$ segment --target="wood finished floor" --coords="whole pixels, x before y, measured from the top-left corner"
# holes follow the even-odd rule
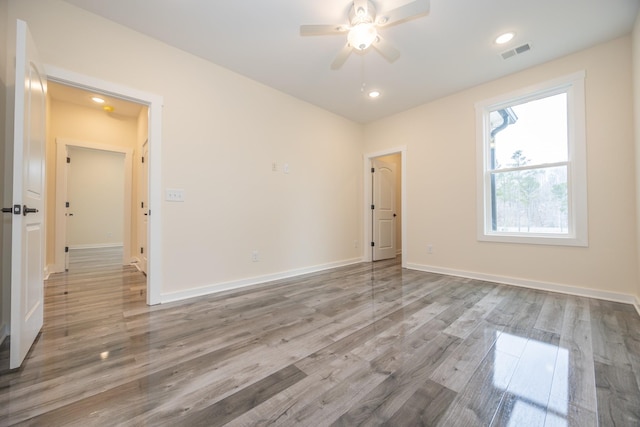
[[[397,261],[360,264],[232,292],[153,307],[145,306],[145,277],[131,267],[121,267],[117,250],[74,252],[69,273],[53,275],[46,283],[45,327],[21,369],[9,373],[6,342],[0,350],[0,425],[89,426],[93,425],[158,426],[258,426],[269,425],[324,426],[384,425],[395,426],[640,426],[640,319],[633,306],[401,269]]]

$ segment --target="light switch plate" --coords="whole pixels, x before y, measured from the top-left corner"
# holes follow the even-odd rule
[[[167,188],[165,191],[165,199],[166,201],[177,202],[184,202],[184,190],[182,189],[173,189]]]

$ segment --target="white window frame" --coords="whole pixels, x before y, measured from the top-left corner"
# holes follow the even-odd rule
[[[476,103],[477,161],[477,237],[478,241],[573,246],[588,246],[587,196],[586,127],[585,112],[585,72],[582,71]],[[492,231],[491,215],[490,140],[489,135],[490,131],[489,114],[493,111],[551,96],[562,93],[567,93],[568,157],[567,167],[568,211],[568,229],[566,233],[539,233]]]

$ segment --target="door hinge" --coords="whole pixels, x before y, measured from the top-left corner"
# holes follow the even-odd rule
[[[375,242],[371,242],[371,247],[375,247]]]
[[[69,247],[67,246],[65,246],[65,251],[64,249],[65,253],[67,253],[69,252]]]
[[[70,202],[65,202],[65,207],[68,208],[70,207]]]
[[[148,216],[151,216],[151,211],[149,208],[148,212]]]
[[[375,209],[375,205],[372,204],[371,207],[372,211],[373,210]]]
[[[373,166],[371,169],[371,173],[375,173],[375,169]]]
[[[144,163],[145,161],[144,155],[142,158],[141,156],[141,162]]]
[[[67,164],[71,163],[71,158],[70,157],[66,157],[66,163],[69,163]]]
[[[143,254],[144,254],[144,249],[142,246],[140,249],[140,253]]]
[[[144,208],[144,203],[142,200],[141,204],[141,208]]]

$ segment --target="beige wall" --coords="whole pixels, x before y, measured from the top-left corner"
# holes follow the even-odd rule
[[[446,269],[464,274],[469,273],[627,294],[635,294],[637,290],[637,256],[635,236],[635,176],[631,86],[631,38],[624,37],[613,41],[447,97],[368,125],[365,129],[366,149],[371,152],[402,144],[407,144],[407,238],[405,259],[411,264],[424,268]],[[578,71],[586,70],[589,232],[589,248],[478,242],[476,238],[476,172],[475,103],[495,96]],[[427,254],[426,243],[433,243],[433,254]]]
[[[55,264],[55,225],[56,179],[57,168],[56,161],[56,138],[83,143],[102,144],[114,147],[135,149],[138,136],[138,119],[112,114],[66,102],[51,100],[48,125],[47,148],[47,257],[46,261],[48,265]],[[131,240],[132,248],[137,246],[136,237],[135,219],[132,223]],[[132,205],[135,206],[137,202],[137,189],[135,180],[132,184]],[[135,168],[138,163],[134,163],[134,169],[133,176],[136,176]]]
[[[10,15],[26,19],[38,45],[42,61],[46,64],[163,96],[164,101],[162,131],[162,188],[183,188],[187,199],[181,203],[161,202],[162,224],[163,293],[180,292],[196,287],[355,260],[362,256],[362,128],[358,125],[205,61],[85,12],[66,3],[54,0],[11,1]],[[252,250],[259,250],[260,262],[251,262]],[[290,174],[282,173],[283,163],[290,164]],[[280,167],[278,173],[270,170],[274,160]],[[354,239],[360,242],[359,248],[354,247]]]
[[[635,160],[636,182],[636,215],[637,225],[636,223],[637,242],[636,246],[640,249],[640,12],[637,17],[632,35],[632,44],[633,52],[632,56],[633,62],[633,80],[634,112],[635,136]],[[637,304],[640,308],[640,280],[638,280],[636,292],[637,300]],[[640,258],[636,258],[637,266],[640,272]]]
[[[123,211],[124,213],[125,157],[124,153],[113,152],[75,147],[70,147],[68,152],[71,159],[68,171],[68,199],[73,216],[67,221],[67,243],[70,248],[120,246],[123,244],[124,230]]]

